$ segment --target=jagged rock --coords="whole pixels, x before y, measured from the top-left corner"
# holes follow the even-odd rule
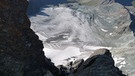
[[[112,56],[111,58],[111,54],[109,50],[104,49],[103,51],[103,49],[101,50],[97,50],[95,54],[94,52],[94,56],[93,56],[88,59],[78,68],[76,74],[75,72],[75,76],[127,76],[123,74],[122,73],[118,68],[114,66],[114,62]],[[99,53],[97,52],[99,51]]]
[[[30,28],[30,22],[26,14],[27,7],[28,3],[26,0],[1,0],[0,3],[0,76],[46,76],[57,75],[58,71],[57,70],[49,60],[44,56],[44,52],[42,51],[43,47],[42,43]]]

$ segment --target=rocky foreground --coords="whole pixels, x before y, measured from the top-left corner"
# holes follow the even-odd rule
[[[70,63],[70,67],[69,69],[62,67],[61,65],[59,69],[55,67],[51,60],[46,58],[44,55],[43,49],[43,45],[36,34],[30,29],[30,22],[26,14],[27,10],[28,3],[27,0],[1,0],[0,3],[0,76],[126,76],[114,65],[114,61],[111,54],[109,50],[105,49],[102,49],[94,51],[92,55],[90,55],[88,59],[85,61],[82,60],[81,62],[77,63],[77,65]],[[116,28],[111,27],[107,28],[104,29],[108,30],[110,28],[113,28],[113,30],[109,30],[110,32],[107,33],[106,34],[104,30],[99,30],[106,35],[107,35],[111,33],[113,34],[109,37],[114,37],[118,38],[118,42],[124,35],[130,33],[128,30],[130,29],[127,27],[130,23],[128,11],[124,9],[120,10],[120,11],[113,14],[114,22],[123,26],[117,27],[122,29],[120,31]],[[109,14],[109,13],[105,15],[103,11],[97,9],[96,11],[100,14],[96,16],[97,20],[101,21],[101,25],[102,25],[102,21],[100,20],[103,20],[103,24],[110,23],[102,19],[100,15],[104,15],[102,16],[107,17],[113,16]],[[124,21],[117,21],[117,18],[121,18],[121,19],[125,18]],[[117,13],[118,14],[124,14],[124,16],[117,17]],[[98,22],[94,22],[94,27],[98,25]],[[114,4],[120,6],[119,10],[120,9],[124,7],[118,4]],[[83,8],[82,6],[79,10],[81,11]],[[91,17],[93,21],[95,16]],[[113,4],[106,6],[109,7],[113,5]],[[116,50],[120,51],[118,49],[114,49],[112,50]],[[119,37],[119,34],[121,35],[123,36]],[[127,19],[129,22],[126,22]],[[131,44],[131,48],[133,44]],[[113,42],[117,42],[117,39],[116,41]],[[88,11],[84,12],[87,13],[87,12]],[[132,40],[132,39],[133,38],[129,39]],[[113,20],[112,23],[113,25]],[[107,37],[109,36],[104,36]],[[112,52],[115,53],[117,52]]]
[[[26,14],[28,3],[26,0],[1,0],[0,3],[0,76],[50,76],[54,75],[55,76],[59,76],[57,68],[44,56],[44,52],[42,51],[43,47],[42,43],[30,28],[30,22]]]

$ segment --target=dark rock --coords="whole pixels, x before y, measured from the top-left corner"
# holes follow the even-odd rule
[[[101,54],[98,53],[93,56],[88,59],[80,66],[75,74],[75,76],[125,76],[127,75],[123,75],[121,71],[116,67],[114,66],[114,62],[111,56],[111,54],[109,50],[104,50],[106,49],[102,50],[104,49],[100,50],[102,49],[98,50],[100,53]],[[103,52],[100,52],[101,51]]]
[[[28,2],[25,0],[1,0],[0,3],[0,76],[48,76],[55,75],[57,76],[58,71],[48,59],[44,56],[44,52],[42,51],[43,47],[42,43],[35,34],[30,28],[30,22],[26,14],[27,10]]]

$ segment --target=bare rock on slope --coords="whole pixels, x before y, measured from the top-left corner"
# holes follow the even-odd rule
[[[127,76],[123,74],[122,73],[118,68],[114,66],[114,62],[111,55],[110,51],[105,49],[99,49],[101,50],[97,50],[94,54],[94,56],[93,56],[88,59],[78,68],[76,74],[75,72],[75,76]]]

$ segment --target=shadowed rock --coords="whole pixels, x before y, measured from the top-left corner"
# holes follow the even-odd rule
[[[109,50],[103,49],[99,49],[101,50],[97,50],[94,54],[94,56],[93,56],[88,59],[78,68],[76,74],[75,72],[75,76],[127,76],[123,74],[122,73],[118,68],[114,66],[114,62],[111,56],[111,54]]]
[[[44,56],[44,52],[42,51],[43,47],[42,42],[38,40],[38,38],[30,28],[30,22],[26,14],[28,3],[26,0],[1,0],[0,3],[0,76],[48,76],[57,75],[58,71],[48,59]]]

